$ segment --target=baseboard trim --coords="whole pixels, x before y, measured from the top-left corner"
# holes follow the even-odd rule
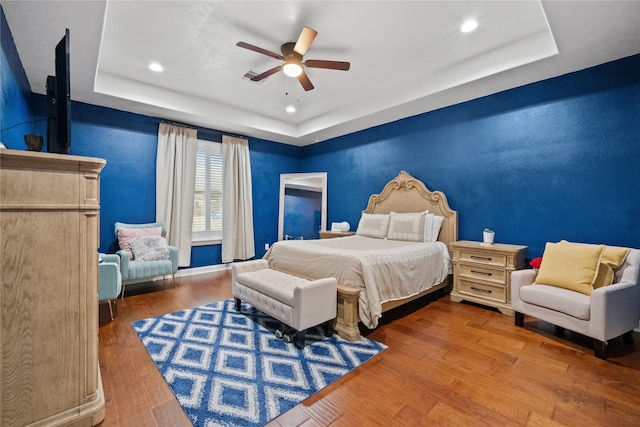
[[[226,271],[231,269],[231,264],[218,264],[216,265],[212,265],[200,267],[188,268],[181,269],[174,275],[177,277],[186,277],[201,274],[216,272]],[[127,281],[127,285],[131,285],[141,283],[145,283],[159,281],[164,281],[165,277],[163,276],[158,276],[151,279],[139,279],[135,280]],[[167,280],[171,278],[171,276],[167,274]]]
[[[216,264],[218,265],[213,265],[198,267],[181,269],[176,273],[176,277],[182,277],[195,275],[214,272],[226,271],[231,269],[231,264]]]

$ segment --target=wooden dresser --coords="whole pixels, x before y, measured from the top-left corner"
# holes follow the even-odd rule
[[[504,244],[499,243],[488,245],[473,241],[457,241],[450,244],[453,255],[452,259],[454,275],[454,285],[450,295],[451,301],[458,302],[466,300],[497,308],[504,314],[513,316],[514,312],[511,305],[511,290],[510,275],[512,271],[524,268],[527,246]]]
[[[0,350],[1,361],[0,378],[0,426],[52,425],[94,426],[104,419],[104,397],[98,363],[98,300],[97,295],[98,265],[97,255],[99,226],[99,174],[106,162],[101,159],[65,155],[2,149],[0,153],[0,238],[1,248],[0,303],[1,307]]]

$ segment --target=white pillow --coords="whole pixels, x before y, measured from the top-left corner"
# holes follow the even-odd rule
[[[166,240],[160,236],[143,236],[139,237],[136,237],[130,240],[131,248],[135,256],[136,260],[145,261],[165,260],[169,259],[169,252]]]
[[[425,218],[424,242],[433,242],[437,241],[442,224],[444,220],[444,217],[429,213],[427,213]]]
[[[434,242],[438,240],[439,233],[441,229],[442,224],[445,218],[441,216],[435,215],[434,218],[433,222],[433,226],[431,236],[431,242]]]
[[[389,214],[374,214],[362,213],[362,215],[357,228],[356,235],[378,238],[386,238],[389,224]]]
[[[413,213],[399,213],[391,212],[390,214],[389,227],[387,235],[387,239],[410,241],[424,241],[424,233],[426,210],[425,212]]]
[[[425,218],[424,239],[425,242],[431,242],[432,240],[432,233],[434,217],[436,215],[426,212]]]

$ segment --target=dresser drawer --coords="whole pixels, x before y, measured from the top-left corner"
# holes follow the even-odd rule
[[[507,303],[506,285],[490,284],[475,282],[459,276],[459,292],[462,294],[472,295],[478,297],[488,300],[504,303]]]
[[[494,254],[487,251],[479,252],[481,251],[464,250],[460,250],[459,255],[459,261],[462,262],[472,263],[476,263],[498,267],[506,267],[507,263],[507,259],[506,255],[502,254]]]
[[[500,270],[486,267],[485,265],[477,264],[478,265],[470,264],[458,264],[459,275],[467,278],[471,280],[475,280],[477,279],[495,282],[504,284],[507,280],[506,274],[507,274],[506,270]]]

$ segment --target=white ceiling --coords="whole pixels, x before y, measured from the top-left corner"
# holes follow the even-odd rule
[[[302,146],[475,98],[640,53],[640,1],[367,1],[27,1],[1,0],[2,5],[33,93],[44,93],[46,75],[54,73],[54,47],[69,27],[71,36],[72,100],[255,137]],[[278,60],[235,46],[239,40],[279,53],[283,42],[295,42],[304,25],[314,29],[319,33],[304,58],[350,61],[350,71],[306,69],[315,89],[306,93],[295,80],[278,73],[258,84],[241,78],[248,70],[262,72],[280,64]],[[458,30],[466,19],[478,20],[478,30],[464,34]],[[163,64],[165,72],[157,74],[146,68],[152,60]],[[297,107],[295,114],[284,111],[289,104]]]

